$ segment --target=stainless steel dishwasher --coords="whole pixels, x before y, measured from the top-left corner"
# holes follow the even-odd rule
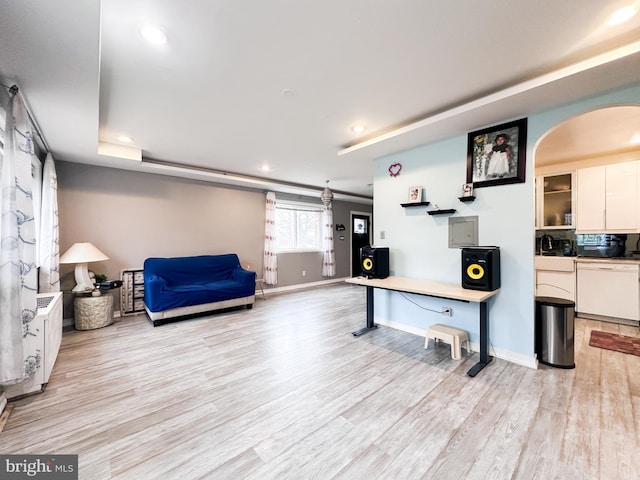
[[[580,316],[633,325],[638,325],[640,318],[640,264],[622,260],[590,261],[580,260],[576,262],[577,281],[576,310]]]

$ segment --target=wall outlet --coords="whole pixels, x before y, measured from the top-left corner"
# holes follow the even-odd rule
[[[381,230],[380,233],[380,239],[385,239],[386,233],[385,235],[385,230]]]
[[[452,316],[452,309],[449,307],[443,307],[441,313],[445,316]]]
[[[303,277],[306,276],[306,270],[302,270],[302,275]]]

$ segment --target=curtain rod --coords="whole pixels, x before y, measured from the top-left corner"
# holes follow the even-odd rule
[[[36,121],[35,120],[23,95],[23,101],[27,115],[34,129],[36,134],[40,139],[42,143],[46,153],[50,153],[50,150],[44,137]],[[7,89],[10,95],[17,95],[20,91],[19,86],[15,84],[9,86],[3,83],[0,83],[3,87]]]

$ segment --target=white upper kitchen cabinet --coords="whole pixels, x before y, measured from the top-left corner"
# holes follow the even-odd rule
[[[536,182],[537,206],[536,219],[536,227],[542,229],[565,229],[574,227],[573,205],[575,204],[575,199],[574,172],[573,172],[546,175],[537,177]]]
[[[576,229],[578,233],[601,232],[607,231],[621,233],[638,231],[639,226],[638,219],[638,161],[577,169],[577,209]]]
[[[576,227],[577,231],[590,231],[595,230],[599,231],[604,230],[605,218],[605,166],[598,166],[587,168],[581,168],[577,170],[577,212]]]
[[[629,229],[634,230],[638,229],[637,218],[638,201],[637,194],[637,166],[638,162],[625,162],[606,166],[606,227],[610,230],[618,230]]]

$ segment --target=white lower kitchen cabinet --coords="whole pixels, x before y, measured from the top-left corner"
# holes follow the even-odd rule
[[[638,325],[640,320],[640,264],[626,261],[579,261],[576,266],[577,280],[577,294],[576,309],[578,314],[585,317],[633,325]]]
[[[536,289],[535,295],[538,297],[550,297],[576,301],[575,294],[576,289],[575,266],[574,257],[544,256],[535,256]]]

